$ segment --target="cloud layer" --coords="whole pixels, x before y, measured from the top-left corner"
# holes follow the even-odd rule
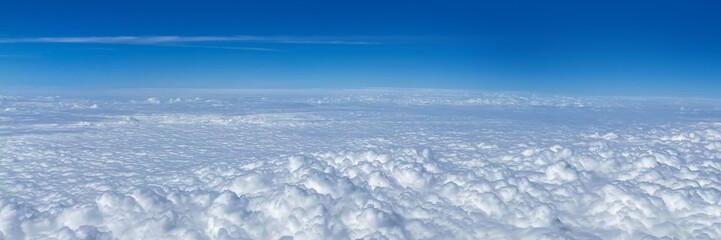
[[[381,90],[318,92],[204,92],[156,91],[111,97],[40,97],[0,96],[0,239],[279,239],[291,237],[299,239],[441,239],[655,239],[660,238],[717,239],[721,237],[721,128],[721,107],[718,103],[681,100],[571,98],[513,94],[431,90]]]

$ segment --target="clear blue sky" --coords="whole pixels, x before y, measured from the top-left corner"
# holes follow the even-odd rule
[[[0,86],[121,87],[284,88],[341,88],[376,87],[462,88],[567,94],[713,97],[721,91],[721,1],[393,1],[16,1],[0,0]]]

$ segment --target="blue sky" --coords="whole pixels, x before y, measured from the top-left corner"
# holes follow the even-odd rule
[[[300,88],[353,88],[376,87],[449,88],[538,92],[556,94],[595,95],[682,96],[714,97],[721,88],[721,2],[715,1],[324,1],[134,1],[30,1],[0,1],[0,86],[101,87]]]

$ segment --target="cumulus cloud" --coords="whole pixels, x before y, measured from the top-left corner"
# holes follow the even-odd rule
[[[721,180],[721,119],[710,103],[683,103],[690,111],[679,110],[678,103],[663,99],[651,103],[655,108],[644,108],[628,99],[611,100],[493,94],[480,95],[405,90],[388,99],[388,91],[364,92],[362,97],[333,93],[267,95],[189,96],[122,97],[117,99],[81,98],[1,97],[0,109],[13,108],[0,116],[0,239],[373,239],[646,239],[668,238],[717,239],[721,237]],[[95,105],[103,108],[76,108]]]

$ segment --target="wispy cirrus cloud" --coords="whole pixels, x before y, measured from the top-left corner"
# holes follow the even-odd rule
[[[12,54],[0,54],[0,59],[3,58],[28,58],[39,57],[35,55],[30,55]]]
[[[170,44],[197,43],[226,42],[251,43],[267,43],[290,44],[317,44],[340,45],[354,45],[379,44],[379,42],[364,41],[353,38],[337,38],[321,36],[311,37],[270,36],[234,35],[236,36],[91,36],[69,37],[44,37],[16,38],[0,37],[0,43],[86,43],[109,44],[124,44],[147,45]]]

